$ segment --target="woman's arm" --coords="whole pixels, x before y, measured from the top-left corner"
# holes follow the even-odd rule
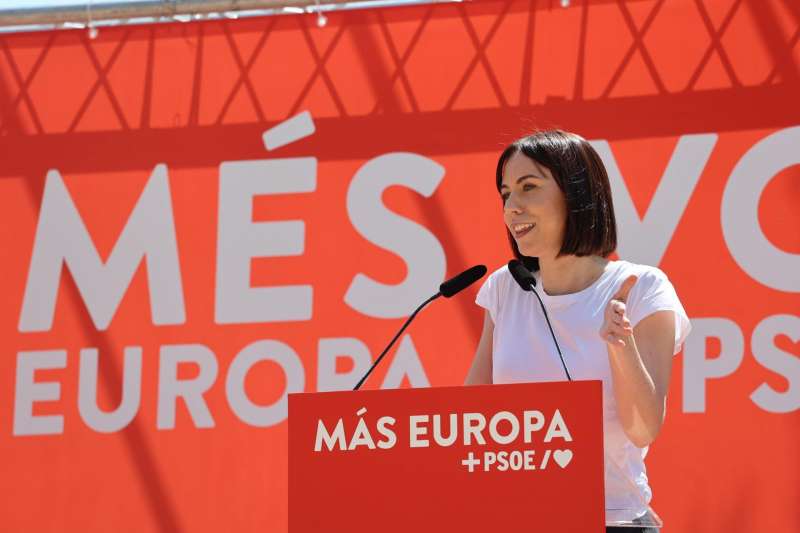
[[[620,419],[624,430],[629,439],[638,447],[644,447],[652,443],[660,431],[665,416],[667,391],[669,386],[673,353],[675,329],[674,311],[659,311],[641,320],[633,330],[633,335],[623,337],[625,345],[609,343],[608,348],[614,392]]]
[[[626,315],[626,301],[630,291],[638,280],[636,276],[629,276],[606,306],[603,325],[599,333],[607,343],[614,393],[620,420],[625,433],[634,444],[641,448],[649,445],[659,433],[664,420],[675,338],[675,316],[673,310],[656,311],[643,319],[633,328]]]
[[[465,383],[467,385],[492,384],[492,348],[494,324],[488,311],[485,311],[483,328],[477,350],[467,377]]]

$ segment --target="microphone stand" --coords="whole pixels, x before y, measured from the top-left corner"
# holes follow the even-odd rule
[[[529,290],[534,293],[539,301],[542,310],[544,315],[550,332],[555,345],[564,370],[567,377],[568,381],[573,381],[565,362],[559,345],[557,341],[546,310],[542,300],[535,288],[531,287]]]
[[[539,302],[547,324],[558,353],[562,366],[569,381],[573,381],[565,362],[547,313],[546,309],[540,296],[536,290],[536,281],[534,275],[525,267],[523,263],[515,259],[508,262],[508,268],[513,278],[524,292],[533,292]]]
[[[391,341],[375,361],[366,373],[358,382],[353,389],[353,391],[359,390],[359,389],[363,383],[388,352],[393,345],[415,317],[426,305],[442,295],[443,293],[439,292],[429,298],[420,305],[416,309],[409,317],[404,324]]]

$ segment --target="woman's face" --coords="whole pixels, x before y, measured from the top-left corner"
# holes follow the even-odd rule
[[[521,153],[516,153],[506,162],[502,179],[500,192],[504,200],[504,220],[520,251],[523,255],[535,257],[555,257],[562,247],[566,217],[566,201],[550,170]]]

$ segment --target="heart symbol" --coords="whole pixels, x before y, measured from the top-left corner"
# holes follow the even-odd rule
[[[565,468],[571,461],[573,457],[573,452],[570,450],[557,450],[553,453],[553,457],[555,461],[561,468]]]

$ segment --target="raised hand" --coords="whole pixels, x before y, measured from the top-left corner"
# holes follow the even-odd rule
[[[625,279],[618,291],[609,301],[606,306],[604,313],[604,322],[599,332],[600,335],[605,341],[614,346],[626,346],[626,338],[631,337],[633,333],[633,329],[631,324],[626,315],[626,302],[630,291],[637,281],[638,277],[633,275]]]

